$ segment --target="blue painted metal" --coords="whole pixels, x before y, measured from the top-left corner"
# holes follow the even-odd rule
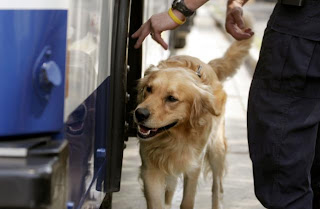
[[[74,202],[74,208],[81,208],[86,202],[99,201],[96,199],[89,199],[96,196],[95,194],[105,191],[104,185],[106,169],[108,147],[106,145],[110,140],[108,137],[108,119],[109,117],[108,108],[110,100],[110,77],[108,77],[83,103],[79,105],[73,113],[69,116],[65,125],[65,135],[69,143],[69,182],[71,186],[69,193],[70,201]],[[92,173],[92,167],[94,168]],[[92,158],[94,159],[92,163]]]
[[[106,149],[104,148],[98,148],[96,152],[96,157],[99,158],[105,158],[106,156]]]
[[[63,128],[64,87],[65,73],[66,50],[67,10],[0,10],[0,94],[1,98],[0,107],[0,136],[7,136],[38,133],[53,132],[58,132]]]
[[[74,209],[74,203],[72,202],[67,202],[67,209]]]

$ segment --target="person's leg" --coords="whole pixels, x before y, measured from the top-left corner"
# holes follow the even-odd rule
[[[311,172],[311,177],[312,187],[314,195],[313,202],[313,209],[320,209],[320,128],[318,131],[318,135],[317,142],[315,150],[315,156]]]
[[[270,209],[303,209],[312,208],[312,203],[313,193],[311,187],[311,179],[310,175],[312,164],[314,157],[318,128],[318,124],[320,117],[320,99],[309,99],[287,96],[281,93],[275,92],[269,89],[257,88],[252,84],[249,100],[248,109],[248,135],[250,154],[253,164],[255,192],[257,197],[264,206]]]
[[[320,119],[320,92],[315,89],[320,89],[320,46],[317,42],[273,30],[269,25],[265,32],[259,59],[250,91],[248,106],[248,137],[250,154],[253,164],[255,191],[256,195],[263,205],[270,209],[296,209],[300,208],[311,209],[313,205],[313,192],[310,184],[315,185],[317,173],[315,163],[318,157],[314,155],[319,150],[316,145]],[[311,184],[311,166],[313,179]]]

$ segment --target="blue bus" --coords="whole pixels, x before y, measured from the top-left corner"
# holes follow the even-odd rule
[[[169,52],[163,50],[148,37],[141,49],[133,49],[134,41],[129,36],[154,13],[167,10],[172,1],[167,0],[1,0],[0,5],[0,208],[50,209],[77,208],[91,209],[111,207],[112,193],[120,190],[122,159],[126,138],[136,135],[131,113],[135,106],[136,91],[135,87],[137,79],[141,78],[144,69],[149,65],[169,56]],[[169,41],[170,33],[162,33],[165,40]]]

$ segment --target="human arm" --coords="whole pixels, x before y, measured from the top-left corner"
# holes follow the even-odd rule
[[[142,25],[132,36],[132,38],[136,38],[138,39],[134,47],[139,48],[146,37],[150,34],[152,34],[152,38],[161,45],[164,49],[168,49],[168,46],[166,42],[161,38],[161,34],[163,31],[172,30],[178,27],[180,25],[179,24],[172,20],[173,19],[169,16],[168,12],[161,12],[163,13],[156,14],[151,16],[149,20]],[[208,1],[209,0],[184,0],[184,2],[188,9],[194,11],[200,7]],[[187,18],[183,14],[177,10],[173,9],[173,13],[177,16],[176,17],[183,21]]]
[[[252,28],[246,28],[242,15],[243,15],[243,13],[242,6],[249,0],[228,0],[227,7],[226,22],[225,26],[228,33],[232,35],[235,39],[240,40],[248,39],[254,35],[254,32],[250,29]]]

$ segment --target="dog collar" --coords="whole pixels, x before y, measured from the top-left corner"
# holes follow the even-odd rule
[[[197,74],[200,79],[201,77],[201,72],[202,66],[200,64],[196,72],[196,74]]]

